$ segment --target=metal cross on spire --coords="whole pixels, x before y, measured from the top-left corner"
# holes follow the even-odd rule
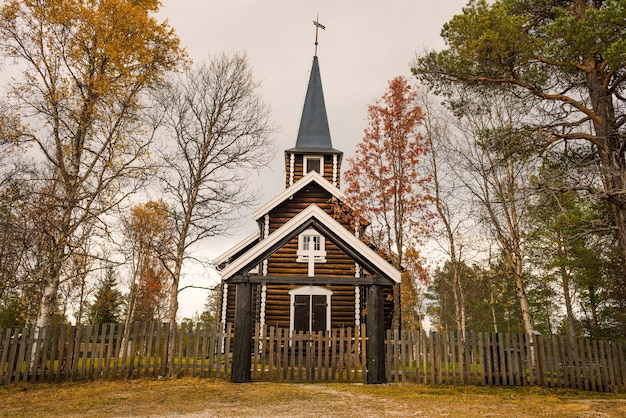
[[[315,55],[317,58],[318,35],[318,31],[320,28],[324,30],[325,30],[325,26],[319,23],[319,15],[317,15],[316,20],[313,21],[314,24],[316,28],[315,37]]]

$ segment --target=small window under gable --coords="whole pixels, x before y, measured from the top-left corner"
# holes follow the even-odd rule
[[[302,263],[308,263],[308,273],[309,277],[314,277],[314,263],[326,263],[325,239],[319,232],[311,228],[300,234],[298,239],[297,262]]]
[[[320,233],[313,229],[309,229],[299,235],[298,249],[297,254],[298,257],[297,262],[308,262],[311,256],[314,258],[316,262],[326,262],[325,258],[326,254],[325,247],[325,242],[324,238]]]
[[[312,171],[315,171],[324,176],[324,156],[304,156],[304,171],[303,176]]]

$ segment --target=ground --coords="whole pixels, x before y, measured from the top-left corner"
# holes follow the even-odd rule
[[[218,417],[401,417],[409,416],[488,417],[512,416],[525,417],[626,417],[626,394],[613,394],[529,387],[513,388],[493,387],[427,386],[412,384],[395,384],[377,385],[325,383],[308,384],[270,383],[235,384],[221,380],[185,378],[178,380],[139,380],[123,381],[5,386],[0,388],[0,417],[145,417],[180,417],[185,418]]]

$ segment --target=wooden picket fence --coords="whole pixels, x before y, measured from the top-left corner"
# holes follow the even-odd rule
[[[226,332],[203,323],[180,324],[171,331],[168,323],[148,323],[134,323],[127,327],[122,324],[112,324],[77,326],[65,326],[0,330],[0,384],[20,382],[53,382],[104,379],[120,379],[150,377],[192,376],[228,378],[230,368],[228,352],[223,349],[231,344],[232,327],[228,326]]]
[[[365,325],[358,328],[340,328],[325,332],[321,331],[313,333],[298,332],[294,333],[286,329],[271,327],[262,327],[257,324],[254,332],[251,376],[253,380],[310,382],[321,381],[364,382],[366,378],[366,338],[361,338],[365,333]]]
[[[229,378],[232,352],[233,325],[215,327],[204,323],[180,323],[171,331],[168,323],[134,323],[127,327],[117,324],[14,329],[0,330],[0,384],[23,382],[52,382],[109,379],[176,377],[188,376]],[[387,381],[426,384],[487,385],[517,386],[531,385],[601,391],[626,392],[626,349],[623,343],[579,338],[572,344],[567,336],[514,333],[473,333],[406,331],[387,331],[385,343]],[[251,375],[253,381],[315,382],[320,381],[364,382],[367,378],[367,348],[365,327],[335,329],[329,332],[295,333],[277,327],[262,327],[257,324],[254,330]]]
[[[388,331],[386,339],[387,380],[391,382],[412,382],[424,384],[485,385],[517,386],[531,385],[611,392],[626,392],[626,350],[624,344],[578,337],[573,345],[567,336],[517,333],[467,333],[463,335],[457,332],[429,333],[414,331]]]

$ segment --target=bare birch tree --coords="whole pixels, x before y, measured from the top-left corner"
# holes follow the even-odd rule
[[[425,112],[423,123],[430,146],[431,151],[429,155],[432,194],[435,200],[436,216],[437,223],[433,235],[443,253],[448,257],[451,276],[450,286],[454,303],[456,329],[461,332],[461,338],[464,338],[466,328],[465,295],[464,282],[461,276],[467,269],[465,265],[463,232],[472,221],[470,214],[471,204],[469,197],[462,187],[460,179],[449,165],[454,164],[453,160],[447,157],[456,138],[451,121],[453,117],[448,110],[436,105],[433,101],[433,96],[423,95],[421,99],[421,105]]]
[[[192,258],[192,246],[206,238],[228,233],[234,222],[238,220],[243,210],[256,201],[256,191],[250,177],[252,172],[266,166],[271,159],[273,150],[271,138],[274,128],[270,120],[270,109],[257,92],[259,85],[254,79],[245,54],[239,53],[231,55],[222,54],[212,57],[209,62],[199,64],[182,77],[172,80],[155,96],[159,121],[163,129],[163,166],[160,177],[164,199],[170,206],[170,212],[175,226],[174,251],[171,264],[165,263],[171,277],[170,300],[168,317],[174,325],[178,308],[179,286],[184,263]]]
[[[41,180],[46,186],[47,196],[42,196],[49,204],[53,216],[46,232],[50,246],[40,278],[45,288],[37,322],[38,326],[48,326],[54,309],[65,263],[92,224],[105,231],[109,226],[101,217],[109,212],[145,177],[144,164],[151,138],[140,119],[142,93],[161,79],[166,70],[175,69],[184,57],[177,38],[167,23],[158,23],[153,16],[161,4],[156,0],[135,1],[125,0],[42,0],[36,1],[6,0],[0,8],[0,51],[4,57],[15,60],[24,76],[11,86],[9,92],[14,114],[3,119],[18,122],[2,123],[2,130],[12,126],[19,131],[10,136],[33,144],[40,157],[42,167]]]
[[[524,224],[528,207],[529,189],[528,177],[532,171],[536,155],[531,149],[538,140],[529,138],[523,127],[523,118],[529,111],[511,103],[507,98],[507,93],[495,94],[488,92],[481,96],[476,95],[464,103],[465,109],[460,127],[463,134],[455,152],[458,177],[474,199],[481,211],[481,221],[489,235],[493,238],[504,255],[510,274],[515,286],[525,332],[531,334],[534,328],[530,305],[526,294],[524,234]]]

